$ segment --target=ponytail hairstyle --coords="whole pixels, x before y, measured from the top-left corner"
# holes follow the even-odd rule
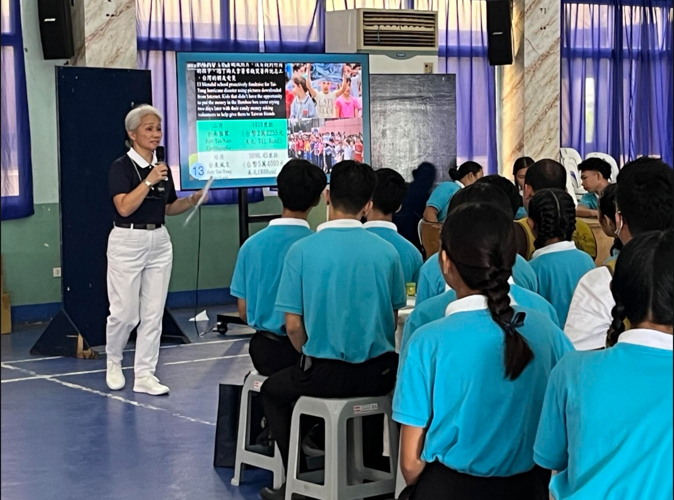
[[[528,211],[529,218],[536,224],[536,238],[534,245],[536,249],[543,248],[548,240],[558,238],[563,241],[571,241],[576,227],[576,208],[572,198],[566,191],[559,189],[544,189],[537,192],[530,201]]]
[[[617,261],[611,288],[616,304],[612,312],[613,320],[606,344],[610,347],[615,345],[624,331],[626,318],[635,328],[645,321],[671,327],[674,323],[674,229],[663,231],[653,231],[644,233],[630,241],[621,253]]]
[[[617,184],[609,184],[602,192],[598,202],[598,210],[601,223],[601,217],[605,217],[615,224],[615,215],[617,211],[616,200]],[[623,246],[622,242],[618,237],[614,237],[614,243],[610,250],[612,254],[614,250],[618,251],[622,250]]]
[[[484,169],[480,164],[472,161],[464,162],[459,168],[452,168],[448,171],[450,176],[453,181],[461,181],[465,177],[472,173],[477,174]]]
[[[511,276],[516,256],[516,242],[512,218],[502,211],[489,204],[477,203],[469,203],[458,207],[450,213],[443,227],[441,238],[443,249],[468,287],[481,293],[486,296],[489,310],[493,319],[505,333],[505,375],[511,380],[517,379],[534,358],[534,354],[524,337],[515,329],[522,326],[525,315],[521,312],[516,314],[511,305],[509,294],[510,288],[508,280]]]
[[[293,78],[293,81],[296,85],[301,87],[305,93],[309,93],[308,89],[307,82],[305,78],[301,76],[297,76]]]

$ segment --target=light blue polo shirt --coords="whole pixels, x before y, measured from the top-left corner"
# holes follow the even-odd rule
[[[448,306],[446,317],[422,327],[411,339],[401,363],[393,406],[393,419],[404,425],[427,429],[421,460],[430,463],[436,461],[455,471],[481,477],[507,477],[526,472],[534,467],[533,448],[549,374],[564,354],[573,350],[571,343],[560,329],[538,312],[517,307],[515,309],[526,313],[524,325],[518,329],[534,352],[534,359],[515,381],[505,378],[505,333],[491,318],[484,296],[475,295],[455,301]]]
[[[596,194],[588,192],[583,195],[578,203],[589,209],[594,210],[598,210],[598,198]]]
[[[448,305],[456,300],[456,292],[451,289],[439,295],[431,298],[416,306],[405,323],[400,351],[404,355],[404,350],[412,336],[418,329],[429,323],[443,318]],[[511,285],[510,291],[511,305],[528,309],[532,309],[542,314],[550,319],[557,326],[561,328],[556,311],[549,302],[536,293],[530,291],[517,285]]]
[[[416,304],[418,305],[428,299],[441,294],[445,292],[448,287],[442,273],[439,258],[439,253],[435,253],[425,262],[420,271],[417,286]],[[512,270],[512,281],[518,285],[534,292],[538,292],[538,280],[536,274],[527,261],[523,257],[518,254]]]
[[[562,241],[537,250],[533,253],[530,264],[538,276],[539,294],[545,298],[556,308],[561,325],[565,324],[571,301],[576,287],[582,276],[596,267],[594,262],[588,254],[577,249],[573,241]]]
[[[528,215],[525,208],[522,205],[518,210],[514,218],[515,221],[517,221],[521,219],[526,218]]]
[[[461,183],[453,181],[447,181],[439,184],[433,191],[426,205],[435,208],[438,212],[437,219],[441,222],[445,220],[448,214],[449,205],[452,197],[464,186]]]
[[[277,311],[303,316],[308,341],[303,348],[304,355],[311,357],[361,363],[395,350],[395,330],[394,311],[406,307],[407,297],[403,271],[398,252],[390,243],[366,230],[358,220],[337,220],[320,225],[316,234],[303,239],[292,246],[286,257],[276,301]]]
[[[673,470],[674,437],[673,432],[673,373],[672,336],[652,330],[634,329],[623,333],[615,347],[602,351],[579,352],[566,356],[551,375],[535,446],[535,460],[542,467],[560,472],[551,481],[551,492],[557,500],[641,499],[646,500],[670,500],[674,497]]]
[[[421,254],[417,248],[410,242],[398,233],[397,226],[391,222],[381,221],[367,222],[364,226],[367,230],[381,237],[393,245],[399,253],[404,273],[405,283],[416,283],[418,280],[419,271],[424,262]]]
[[[270,222],[268,227],[249,238],[240,249],[233,276],[230,291],[233,296],[246,300],[246,311],[248,324],[253,328],[274,333],[280,336],[285,336],[285,314],[275,310],[275,303],[284,261],[290,247],[298,241],[313,234],[306,220],[287,218],[280,218]]]

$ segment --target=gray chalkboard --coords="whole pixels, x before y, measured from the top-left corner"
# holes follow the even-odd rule
[[[423,161],[428,161],[436,165],[438,172],[438,181],[448,179],[448,169],[456,165],[456,75],[445,74],[441,75],[429,74],[404,75],[394,74],[372,74],[370,78],[371,136],[372,165],[374,169],[391,168],[401,173],[408,182],[412,180],[411,172]]]

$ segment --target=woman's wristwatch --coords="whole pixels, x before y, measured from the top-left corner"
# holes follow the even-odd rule
[[[147,187],[151,189],[152,187],[152,183],[150,181],[146,180],[145,179],[144,184],[148,186]]]

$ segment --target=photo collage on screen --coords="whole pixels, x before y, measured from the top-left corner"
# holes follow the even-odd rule
[[[365,154],[363,135],[362,68],[358,63],[288,63],[286,68],[285,104],[288,121],[288,157],[307,160],[317,165],[329,174],[333,166],[343,160],[363,161]]]

